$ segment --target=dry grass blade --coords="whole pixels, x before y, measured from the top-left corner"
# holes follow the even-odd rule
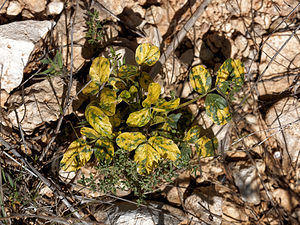
[[[12,152],[13,155],[24,163],[28,169],[30,169],[32,173],[33,173],[47,186],[53,191],[58,198],[62,200],[62,201],[70,210],[78,219],[81,219],[81,217],[77,210],[74,208],[72,204],[68,201],[63,192],[58,189],[59,186],[46,178],[39,172],[29,163],[28,163],[26,159],[25,159],[14,149],[1,137],[0,136],[0,141],[8,150]],[[83,224],[86,224],[84,221]]]

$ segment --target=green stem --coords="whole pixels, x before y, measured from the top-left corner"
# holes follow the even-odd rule
[[[177,110],[181,108],[183,108],[189,105],[190,104],[191,104],[197,101],[205,96],[209,93],[214,91],[215,90],[217,89],[215,88],[212,89],[207,92],[207,93],[200,95],[194,99],[192,99],[184,103],[179,105],[176,109],[175,109],[171,111]]]

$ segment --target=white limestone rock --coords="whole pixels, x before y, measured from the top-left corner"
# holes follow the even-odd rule
[[[21,4],[17,1],[11,1],[9,4],[8,8],[7,9],[7,15],[12,16],[16,16],[21,12],[23,8]]]
[[[22,128],[29,135],[37,127],[41,125],[46,122],[55,121],[60,117],[61,111],[62,102],[65,97],[64,88],[66,84],[64,82],[60,77],[55,77],[51,79],[46,79],[29,87],[24,89],[24,97],[22,97],[21,91],[16,92],[12,94],[9,98],[7,102],[9,111],[8,114],[8,118],[15,127],[18,127],[17,117],[16,119],[15,111],[17,112]],[[79,101],[77,97],[66,111],[65,115],[72,113],[81,103],[75,104]],[[77,82],[74,80],[70,95],[72,97],[76,96],[76,90]]]
[[[1,88],[5,90],[9,93],[15,88],[19,86],[23,78],[23,70],[27,63],[30,55],[34,48],[36,42],[40,40],[51,28],[54,24],[50,21],[37,21],[29,20],[27,21],[15,22],[3,25],[0,26],[0,65],[2,65]]]
[[[47,13],[51,15],[57,15],[61,13],[64,7],[64,3],[60,1],[54,1],[50,2],[47,6]]]

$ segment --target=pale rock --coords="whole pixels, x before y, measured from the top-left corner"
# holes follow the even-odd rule
[[[238,31],[244,36],[246,35],[247,30],[245,26],[244,21],[239,17],[236,19],[232,19],[231,22],[233,28],[234,26],[234,29]]]
[[[215,160],[211,157],[207,157],[205,158],[201,158],[200,162],[201,164],[201,171],[197,171],[196,174],[192,174],[192,175],[196,175],[196,183],[200,185],[202,185],[200,184],[209,180],[217,180],[219,176],[223,175],[224,173],[222,165],[216,160]]]
[[[194,47],[194,56],[199,58],[200,56],[201,47],[203,43],[203,42],[202,38],[199,38],[199,40],[198,38]]]
[[[258,53],[257,55],[258,52],[256,48],[254,47],[256,46],[251,45],[249,52],[249,55],[247,57],[252,60],[256,60],[258,57]],[[254,64],[256,63],[251,63]],[[258,66],[257,67],[258,69]]]
[[[286,0],[284,1],[280,0],[272,0],[272,4],[268,4],[271,6],[266,8],[266,13],[270,15],[272,17],[276,16],[285,17],[296,7],[299,2],[297,1],[299,0]],[[279,9],[281,10],[278,10]]]
[[[232,170],[233,172],[234,181],[240,192],[242,200],[249,203],[256,205],[257,205],[261,202],[260,198],[259,187],[260,183],[256,172],[256,167],[254,166],[243,168],[239,166],[238,166]]]
[[[260,145],[261,140],[256,136],[252,135],[244,138],[244,142],[245,146],[259,155],[260,155],[261,157],[264,152],[264,150],[261,144]]]
[[[145,15],[146,11],[143,7],[142,8],[140,4],[137,4],[133,5],[131,9],[132,9],[134,13],[138,13],[139,14],[141,18],[145,18]]]
[[[290,212],[299,204],[299,201],[298,201],[296,196],[291,192],[287,190],[280,188],[273,190],[272,193],[273,197],[277,203],[287,211]]]
[[[241,12],[240,7],[240,2],[236,1],[232,1],[234,2],[230,2],[230,4],[225,4],[225,7],[224,8],[232,15],[239,17]],[[247,1],[249,0],[245,0]]]
[[[72,178],[73,180],[76,176],[76,172],[72,171],[73,172],[68,172],[61,169],[60,169],[58,173],[59,175],[59,177],[63,182],[68,183],[72,181]]]
[[[3,107],[4,107],[5,104],[9,96],[8,92],[4,90],[1,90],[0,95],[0,106]]]
[[[263,27],[262,25],[255,23],[253,27],[254,35],[254,36],[256,39],[256,43],[259,44],[263,35],[267,33],[267,32]]]
[[[295,216],[298,220],[299,222],[300,220],[300,208],[298,207],[294,210]]]
[[[290,167],[291,163],[295,163],[298,158],[300,147],[299,143],[300,137],[300,126],[299,119],[300,103],[297,98],[290,97],[288,98],[284,98],[276,103],[267,111],[265,120],[267,125],[271,129],[268,133],[273,136],[275,132],[275,137],[279,144],[283,149],[283,168],[287,169]]]
[[[181,66],[181,64],[178,58],[174,56],[170,56],[167,60],[164,67],[163,68],[163,74],[166,74],[167,83],[168,85],[173,84],[175,83],[180,75],[181,71],[180,72]]]
[[[105,212],[107,211],[101,209],[97,209],[93,214],[94,218],[95,216],[96,221],[100,223],[104,223],[108,216],[108,212]]]
[[[21,4],[17,1],[11,1],[9,4],[8,8],[7,9],[7,15],[11,16],[15,16],[19,14],[22,10],[23,8]]]
[[[62,100],[64,97],[64,91],[65,84],[63,80],[59,77],[54,77],[53,79],[49,79],[45,78],[45,80],[41,82],[35,84],[29,87],[25,88],[24,93],[24,97],[22,97],[22,92],[20,91],[13,93],[9,98],[7,102],[9,111],[8,117],[12,124],[16,127],[18,127],[17,119],[14,110],[15,109],[18,115],[22,128],[25,132],[29,134],[37,127],[41,125],[46,122],[55,121],[60,117]],[[73,112],[76,108],[77,110],[76,101],[80,102],[77,97],[72,105],[67,109],[65,116]],[[70,97],[75,97],[76,91],[77,82],[75,80],[71,89]]]
[[[190,104],[186,107],[188,107],[188,110],[192,113],[193,117],[196,117],[198,114],[200,110],[199,109],[199,105],[195,104]]]
[[[52,198],[54,195],[53,191],[47,186],[44,186],[44,187],[40,189],[39,194],[41,195],[45,195],[50,198]]]
[[[297,74],[293,74],[293,71],[300,67],[300,60],[297,56],[299,55],[300,43],[295,36],[291,38],[280,52],[272,63],[270,63],[270,57],[273,57],[285,42],[289,39],[293,32],[283,32],[271,35],[268,40],[264,44],[262,48],[262,52],[261,59],[259,67],[259,73],[261,74],[264,72],[263,76],[257,85],[257,89],[259,93],[259,95],[276,94],[280,93],[289,89],[295,79]],[[300,34],[300,30],[297,33],[298,37]]]
[[[249,56],[250,52],[250,46],[248,45],[247,44],[246,49],[245,48],[242,54],[243,57],[246,58]]]
[[[249,13],[251,10],[252,4],[252,0],[241,0],[240,3],[241,14],[244,15],[250,14]]]
[[[148,40],[145,42],[151,43],[160,48],[161,44],[163,40],[163,39],[157,27],[153,25],[149,24],[146,24],[143,29],[146,34]],[[144,41],[143,43],[145,43]]]
[[[131,192],[131,191],[124,183],[120,182],[118,182],[120,183],[116,185],[116,191],[115,195],[119,197],[123,197],[128,196]]]
[[[221,219],[222,213],[222,205],[223,199],[217,195],[217,193],[213,190],[211,190],[213,186],[209,187],[205,187],[197,189],[193,194],[186,198],[185,203],[185,209],[193,215],[197,216],[198,217],[190,216],[193,221],[199,222],[201,221],[208,224],[213,225],[220,225],[222,221]],[[218,216],[213,216],[213,215],[217,215]],[[211,219],[212,216],[212,221]]]
[[[280,17],[277,18],[271,22],[270,29],[270,31],[280,30],[280,29],[282,30],[287,28],[288,26],[288,24],[286,23],[284,18]]]
[[[257,24],[261,25],[264,30],[268,30],[270,27],[272,20],[270,16],[270,15],[264,13],[260,13],[254,17],[254,22],[259,23]]]
[[[47,13],[51,15],[57,15],[61,13],[64,7],[64,3],[60,1],[54,1],[50,2],[47,6]]]
[[[182,203],[184,194],[188,187],[190,183],[190,174],[187,172],[185,172],[179,175],[179,176],[174,182],[175,185],[169,190],[168,190],[169,188],[167,186],[167,200],[171,203],[172,203],[176,205],[181,205]]]
[[[44,0],[22,0],[23,3],[25,8],[29,10],[33,13],[39,13],[45,10],[46,8],[46,1]]]
[[[178,215],[172,215],[168,212],[162,211],[161,209],[165,210],[166,207],[161,203],[148,203],[146,204],[159,210],[154,210],[150,208],[142,207],[137,208],[137,206],[131,203],[123,202],[117,202],[114,206],[114,208],[109,212],[107,220],[106,219],[105,224],[118,225],[133,225],[131,224],[140,225],[154,225],[159,224],[178,225],[182,218],[178,219]]]
[[[192,67],[202,64],[202,60],[199,58],[194,56],[194,58],[192,62]]]
[[[181,94],[181,98],[186,98],[192,93],[193,89],[191,86],[189,81],[185,81],[183,85],[183,88]]]
[[[24,9],[23,9],[22,13],[22,17],[28,19],[34,19],[34,15],[30,10]]]
[[[239,50],[231,39],[230,38],[231,46],[231,58],[237,58],[238,56]]]
[[[224,31],[225,33],[229,33],[232,29],[232,26],[230,22],[227,22],[224,27]]]
[[[248,42],[246,38],[242,35],[239,35],[239,37],[238,35],[234,41],[234,43],[237,48],[240,52],[243,52],[246,48],[248,46]]]
[[[241,158],[245,158],[247,157],[247,153],[244,151],[240,151],[236,150],[238,151],[227,151],[226,154],[227,156],[234,159],[234,158],[236,159]]]
[[[165,8],[153,5],[152,6],[148,8],[145,14],[145,20],[149,23],[153,25],[157,26],[158,29],[161,36],[165,35],[170,25],[167,19],[168,12],[167,11]]]
[[[235,225],[235,222],[239,221],[239,223],[247,222],[248,221],[248,217],[246,213],[244,211],[242,207],[237,207],[236,205],[229,201],[223,201],[222,208],[223,213],[222,218],[223,220],[224,218],[224,225],[230,224],[231,225],[233,222]]]
[[[50,30],[53,25],[53,23],[49,21],[37,21],[30,20],[26,21],[15,22],[3,25],[0,26],[0,62],[3,66],[2,69],[3,73],[1,79],[1,88],[5,90],[9,93],[15,88],[19,86],[23,78],[23,70],[27,63],[30,55],[34,48],[36,42],[40,40]]]
[[[8,6],[9,6],[10,1],[2,1],[0,6],[2,6],[1,11],[0,9],[0,14],[6,14]]]
[[[114,0],[113,2],[110,0],[94,0],[96,1],[103,5],[103,6],[114,14],[114,15],[118,15],[122,13],[125,7],[126,8],[132,8],[133,6],[139,4],[135,1],[129,0]],[[105,12],[102,13],[105,14]],[[105,15],[106,17],[108,16],[106,15]],[[101,12],[100,15],[102,14]]]

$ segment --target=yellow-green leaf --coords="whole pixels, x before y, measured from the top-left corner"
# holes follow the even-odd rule
[[[120,111],[118,109],[117,113],[116,113],[111,117],[109,117],[110,122],[113,127],[119,127],[122,121],[121,118],[122,118],[121,115]]]
[[[154,111],[163,112],[174,110],[178,107],[180,103],[180,99],[178,98],[176,99],[175,99],[168,101],[162,100],[158,101],[154,108],[153,109]]]
[[[119,68],[118,75],[119,77],[124,78],[134,77],[139,75],[139,71],[138,67],[137,67],[133,65],[123,65]]]
[[[138,132],[123,132],[125,133],[121,133],[116,139],[116,142],[119,147],[126,150],[130,151],[134,150],[141,144],[146,142],[147,140],[145,136],[142,133]]]
[[[210,74],[205,68],[204,66],[200,65],[193,67],[189,74],[190,83],[194,90],[199,93],[202,94],[207,93],[207,91],[211,88],[212,78]]]
[[[137,93],[138,91],[138,90],[135,86],[131,86],[129,90],[130,94],[133,95]]]
[[[147,97],[142,103],[143,107],[149,107],[152,105],[150,104],[155,104],[157,101],[159,97],[161,92],[161,88],[159,84],[157,83],[151,83],[148,88],[148,93]]]
[[[88,95],[95,95],[99,92],[100,88],[100,84],[98,82],[92,81],[82,90],[83,94]]]
[[[180,151],[178,147],[173,141],[174,140],[169,139],[159,136],[155,137],[151,137],[148,141],[148,142],[161,156],[161,157],[175,161],[180,155]]]
[[[116,101],[117,96],[115,91],[109,88],[106,87],[102,89],[100,96],[100,106],[103,111],[106,115],[111,116],[115,114],[116,109],[117,99]]]
[[[156,115],[158,116],[154,116],[152,121],[151,122],[150,126],[151,124],[151,126],[161,123],[166,122],[167,119],[164,117],[160,116]]]
[[[160,54],[159,48],[154,45],[148,43],[144,43],[144,44],[139,45],[136,50],[135,58],[137,63],[140,65],[144,65],[151,66],[153,65],[159,60]]]
[[[143,109],[132,113],[131,113],[128,118],[126,122],[129,126],[136,127],[140,127],[144,126],[149,122],[151,118],[150,113],[150,109],[146,108]]]
[[[118,96],[120,100],[118,101],[121,102],[123,100],[126,102],[130,100],[131,96],[131,94],[128,90],[124,90],[118,95],[120,96]]]
[[[79,139],[72,142],[65,153],[64,154],[62,159],[60,163],[60,165],[64,171],[70,172],[75,171],[79,169],[85,165],[89,160],[91,157],[93,152],[91,148],[91,146],[87,145],[85,141],[81,139]]]
[[[98,57],[94,59],[90,68],[89,74],[92,80],[92,81],[97,82],[101,84],[108,81],[110,73],[110,63],[108,59],[103,57]]]
[[[216,150],[218,146],[218,141],[216,137],[212,139],[209,138],[205,136],[202,136],[201,138],[197,140],[195,144],[196,144],[196,152],[197,152],[199,156],[206,157],[214,156]]]
[[[124,90],[126,88],[126,84],[122,79],[115,77],[110,77],[108,83],[108,84],[112,86],[115,91]]]
[[[144,90],[148,90],[148,87],[153,81],[152,77],[147,73],[146,72],[142,72],[140,77],[139,80],[140,85]]]
[[[231,114],[230,114],[228,105],[226,100],[221,96],[217,94],[208,94],[206,97],[205,101],[205,105],[206,113],[215,123],[219,125],[223,125],[227,123],[231,118]]]
[[[245,69],[243,64],[239,59],[233,60],[235,59],[227,59],[221,66],[218,71],[217,74],[216,84],[217,90],[224,94],[227,94],[229,90],[235,92],[239,91],[242,86],[243,86],[244,80]]]
[[[107,139],[101,139],[97,140],[94,146],[94,150],[95,156],[96,157],[98,161],[102,162],[107,161],[105,162],[109,162],[111,161],[113,156],[114,156],[114,149],[113,145],[111,141]]]
[[[183,140],[188,142],[191,143],[195,143],[196,140],[199,139],[203,131],[203,128],[201,126],[197,125],[196,125],[191,128],[190,129],[186,134]]]
[[[97,139],[101,137],[101,135],[95,130],[91,128],[87,127],[82,127],[80,130],[80,132],[81,134],[89,139]]]
[[[138,165],[138,172],[141,174],[150,174],[153,170],[153,169],[157,167],[159,159],[160,159],[160,154],[148,144],[141,144],[137,149],[134,156],[134,161],[136,161]]]
[[[86,108],[85,112],[85,116],[90,125],[99,133],[104,136],[111,138],[112,138],[112,126],[107,115],[99,108],[95,106],[91,105],[90,105]]]

